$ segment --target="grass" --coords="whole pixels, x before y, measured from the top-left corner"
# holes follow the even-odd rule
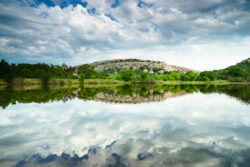
[[[84,85],[87,84],[124,84],[129,82],[127,82],[121,81],[112,79],[85,79],[84,81]]]
[[[153,81],[153,83],[151,81],[150,83],[154,84],[214,84],[218,85],[221,84],[219,85],[234,84],[250,84],[250,82],[231,82],[226,80],[222,80],[208,81],[168,81],[157,80]],[[148,82],[136,81],[133,83],[146,83]]]
[[[12,83],[12,87],[15,88],[24,87],[28,89],[39,88],[43,87],[42,86],[42,82],[41,79],[37,78],[15,78]],[[63,79],[51,78],[48,83],[49,87],[63,87],[61,88],[71,87],[76,85],[78,86],[80,85],[80,81],[77,79]],[[2,80],[0,80],[0,88],[3,88],[8,86],[8,84]]]
[[[13,86],[18,86],[22,85],[20,86],[29,85],[41,85],[42,83],[40,79],[36,78],[15,78],[13,82],[12,83]]]
[[[216,81],[156,81],[157,84],[232,84],[232,83],[228,81],[218,80]]]
[[[126,82],[112,79],[85,79],[84,82],[84,87],[87,88],[94,88],[107,87],[120,86],[118,85],[130,84],[130,82]]]
[[[120,86],[124,85],[124,83],[120,84],[121,83],[117,84],[119,83],[111,83],[109,84],[84,84],[84,88],[107,88]]]
[[[17,91],[22,90],[33,90],[40,89],[43,87],[40,85],[24,85],[22,86],[13,86],[13,90]]]
[[[84,82],[84,87],[96,87],[98,84],[97,88],[98,87],[106,87],[114,85],[132,84],[169,84],[200,84],[198,85],[205,84],[223,85],[234,84],[250,84],[250,82],[232,82],[224,80],[208,81],[160,81],[162,80],[148,81],[149,82],[145,81],[122,81],[111,79],[85,79]],[[96,85],[94,86],[92,85]]]

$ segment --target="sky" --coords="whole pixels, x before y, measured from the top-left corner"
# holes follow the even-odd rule
[[[76,65],[111,59],[136,58],[136,59],[157,60],[163,61],[169,64],[178,65],[198,70],[207,70],[220,69],[234,64],[250,57],[250,0],[190,0],[186,1],[182,0],[133,0],[0,0],[0,57],[11,63],[43,63]]]

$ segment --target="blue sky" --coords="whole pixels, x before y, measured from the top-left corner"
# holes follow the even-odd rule
[[[179,65],[199,70],[207,70],[223,68],[250,57],[250,2],[246,0],[190,0],[188,1],[178,0],[67,0],[0,0],[0,58],[3,58],[12,63],[19,63],[24,62],[33,63],[42,62],[56,64],[61,64],[64,62],[70,65],[76,65],[96,61],[121,58],[132,58],[158,60],[171,64]]]

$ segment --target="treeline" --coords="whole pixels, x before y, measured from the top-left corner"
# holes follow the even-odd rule
[[[7,83],[11,83],[12,82],[14,78],[41,78],[43,82],[49,82],[47,81],[51,78],[79,78],[75,76],[68,72],[63,69],[63,67],[56,65],[52,65],[37,63],[39,64],[10,64],[5,61],[6,60],[1,60],[0,65],[0,78],[7,82]]]
[[[155,73],[151,74],[147,72],[144,72],[144,69],[132,70],[132,66],[130,69],[119,69],[115,71],[111,69],[100,72],[97,72],[94,67],[87,64],[78,67],[77,72],[77,76],[73,75],[73,72],[69,70],[68,66],[65,63],[61,66],[56,65],[40,64],[42,63],[34,64],[8,64],[4,59],[0,63],[0,79],[4,80],[8,83],[12,82],[14,78],[41,78],[43,83],[43,84],[47,84],[50,78],[66,78],[79,79],[83,83],[83,79],[110,79],[126,81],[144,82],[165,81],[205,81],[226,80],[240,82],[250,81],[250,58],[235,65],[222,70],[197,72],[190,71],[186,73],[182,73],[175,71],[169,72],[165,71],[161,74],[157,72],[163,69],[155,69]]]

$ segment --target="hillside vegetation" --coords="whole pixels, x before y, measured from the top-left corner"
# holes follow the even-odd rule
[[[214,71],[218,79],[219,78],[224,80],[235,81],[250,81],[250,58],[247,59],[242,61],[243,62],[238,63],[235,65],[229,67],[225,69],[219,70]]]
[[[140,81],[144,82],[165,81],[206,81],[225,80],[229,81],[242,82],[249,81],[249,59],[243,61],[235,65],[222,70],[197,72],[193,70],[186,68],[167,64],[163,62],[158,61],[154,61],[133,59],[119,59],[117,60],[111,60],[96,62],[90,64],[86,64],[70,68],[69,70],[76,75],[83,77],[81,78],[93,79],[97,78],[106,79],[112,79],[128,81]]]

